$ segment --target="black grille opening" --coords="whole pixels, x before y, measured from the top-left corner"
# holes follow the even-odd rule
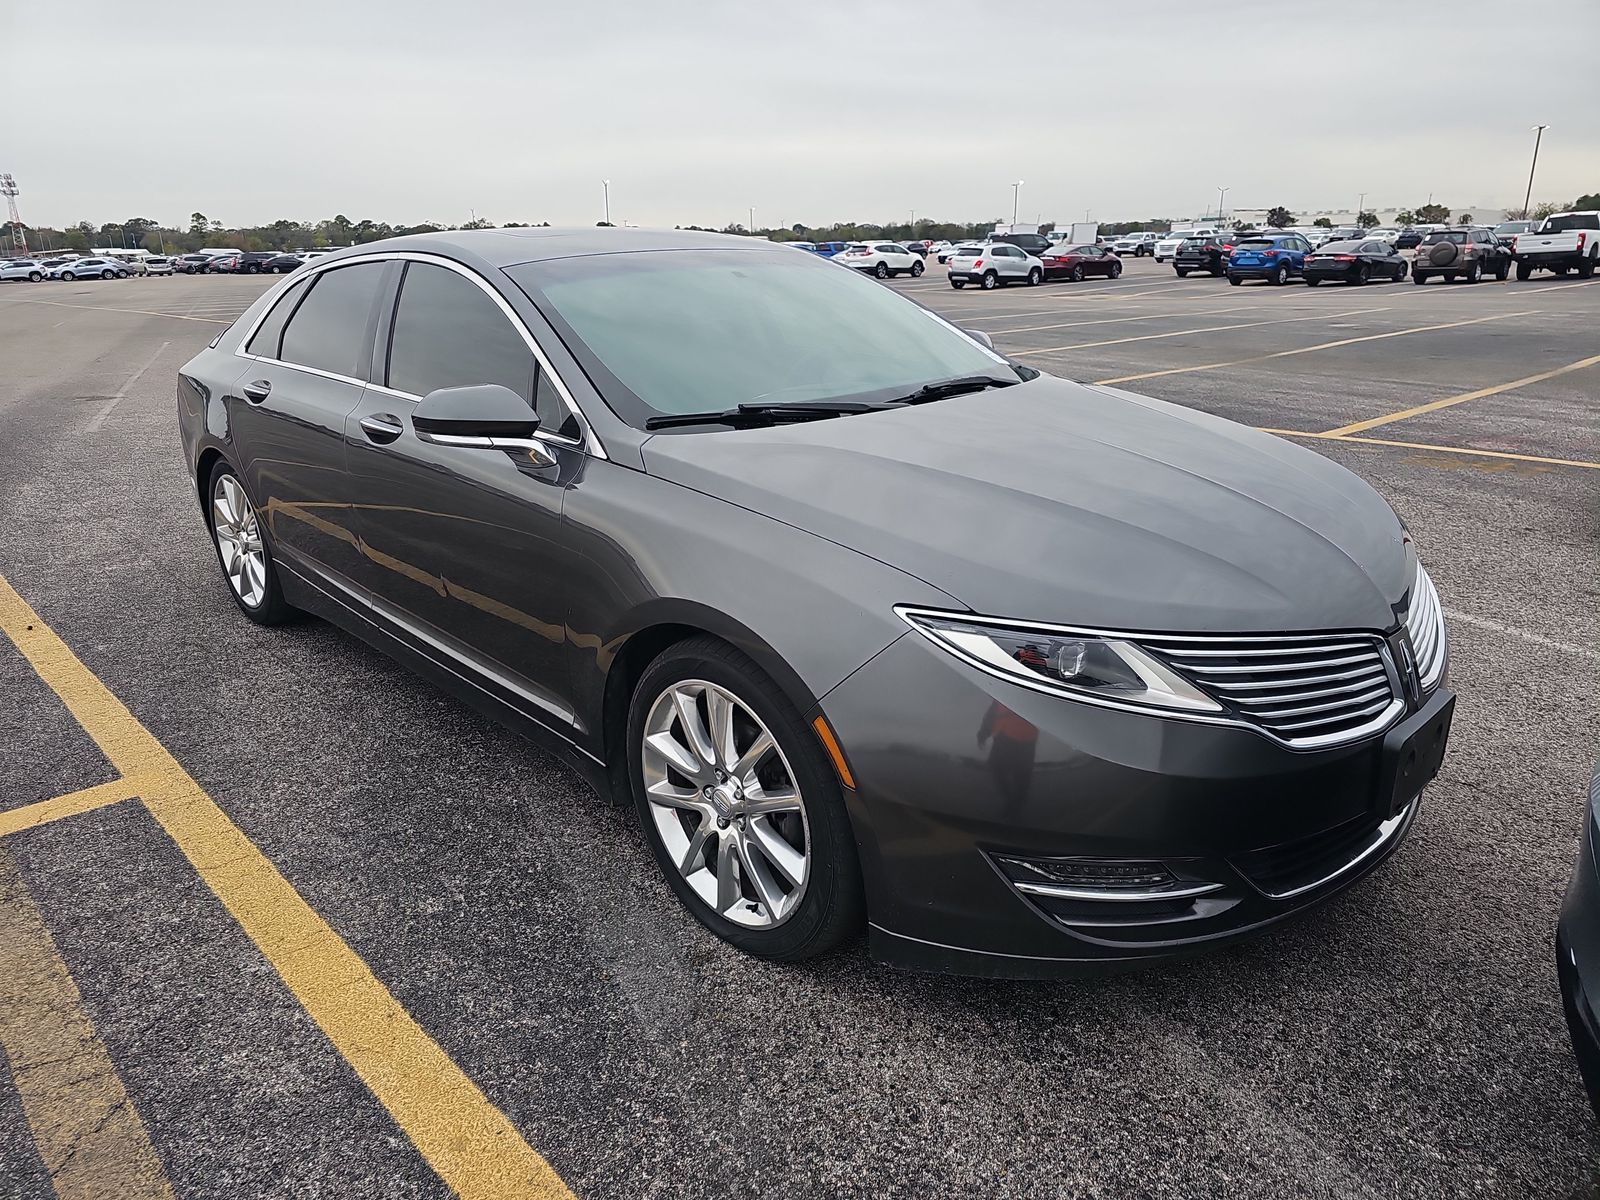
[[[1375,817],[1364,815],[1307,837],[1235,856],[1232,864],[1260,890],[1270,895],[1283,895],[1323,880],[1350,862],[1369,846],[1377,835],[1379,822]]]

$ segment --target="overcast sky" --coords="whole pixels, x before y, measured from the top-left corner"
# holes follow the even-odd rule
[[[233,226],[345,214],[355,220],[593,223],[602,215],[602,178],[611,179],[611,219],[649,225],[746,223],[753,204],[758,225],[1010,216],[1014,181],[1021,179],[1022,220],[1200,215],[1226,184],[1228,209],[1283,204],[1298,212],[1336,206],[1401,207],[1435,199],[1456,206],[1521,206],[1536,123],[1548,122],[1533,199],[1565,200],[1600,189],[1600,0],[1291,3],[1244,0],[1083,4],[1059,0],[921,0],[789,3],[649,0],[330,0],[212,1],[0,0],[0,169],[16,175],[24,220],[42,225],[148,217],[176,226],[197,210]]]

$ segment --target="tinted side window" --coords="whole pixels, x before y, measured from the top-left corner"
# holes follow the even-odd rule
[[[421,396],[439,388],[500,383],[532,403],[536,361],[530,348],[499,307],[473,282],[454,271],[430,264],[409,263],[404,279],[394,320],[389,358],[388,387]]]
[[[287,291],[273,307],[245,348],[246,353],[279,358],[283,327],[300,299],[305,294],[305,284],[303,280]]]
[[[295,311],[283,333],[280,357],[285,361],[352,377],[358,376],[368,331],[368,322],[386,264],[374,262],[327,270],[314,278],[308,294]]]

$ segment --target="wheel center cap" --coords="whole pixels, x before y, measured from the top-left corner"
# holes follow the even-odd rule
[[[707,794],[707,798],[716,814],[719,822],[725,823],[731,820],[742,807],[742,790],[735,781],[728,780],[711,788]]]

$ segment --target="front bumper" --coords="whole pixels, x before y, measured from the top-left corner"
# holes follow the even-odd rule
[[[1592,1106],[1600,1113],[1600,1015],[1596,1012],[1594,990],[1600,983],[1600,875],[1596,871],[1594,820],[1592,813],[1586,821],[1580,853],[1568,887],[1557,928],[1556,947],[1557,971],[1574,1052]]]
[[[1248,728],[1204,724],[1092,706],[1010,685],[955,659],[916,634],[903,637],[823,699],[823,708],[847,753],[858,788],[848,798],[868,890],[870,951],[892,965],[987,976],[1046,977],[1097,972],[1179,956],[1238,938],[1328,898],[1371,871],[1400,844],[1415,819],[1420,796],[1393,812],[1380,792],[1386,736],[1321,752],[1294,751]],[[1167,880],[1136,900],[1057,887],[1015,863],[1058,860],[1150,863]],[[1454,701],[1443,684],[1405,727]]]

